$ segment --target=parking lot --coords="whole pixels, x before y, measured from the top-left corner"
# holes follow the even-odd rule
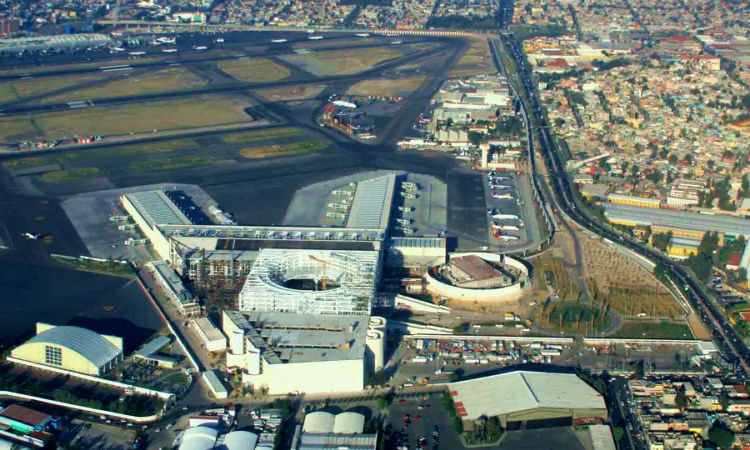
[[[441,403],[440,394],[433,394],[426,396],[419,395],[406,399],[396,399],[391,406],[389,423],[391,423],[396,443],[388,448],[397,448],[399,436],[404,445],[411,449],[419,448],[418,443],[421,438],[425,438],[427,442],[426,448],[434,450],[444,449],[451,450],[463,448],[461,441]],[[436,438],[433,434],[436,428],[438,433]]]

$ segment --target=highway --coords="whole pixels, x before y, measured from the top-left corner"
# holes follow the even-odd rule
[[[750,351],[738,334],[722,314],[717,305],[701,285],[690,276],[681,265],[675,263],[666,256],[647,246],[635,241],[607,226],[598,222],[576,205],[576,200],[559,154],[542,111],[530,70],[521,50],[513,38],[505,36],[504,41],[516,63],[523,83],[527,101],[522,102],[522,112],[529,117],[529,102],[533,111],[534,122],[539,125],[536,129],[541,147],[541,154],[545,160],[552,186],[558,208],[580,225],[601,236],[609,239],[651,260],[662,264],[672,278],[684,291],[691,304],[700,315],[702,320],[711,332],[726,359],[738,369],[743,369],[746,378],[750,373]],[[497,46],[491,46],[493,53],[498,51]]]
[[[369,79],[387,77],[383,72],[401,65],[406,64],[417,58],[421,59],[450,49],[450,45],[441,45],[427,52],[412,52],[355,74],[324,77],[313,77],[302,80],[286,80],[262,83],[235,83],[200,89],[181,90],[156,94],[100,98],[93,100],[87,99],[76,99],[80,103],[71,104],[67,102],[52,104],[29,105],[0,109],[0,116],[7,116],[44,113],[75,110],[86,108],[118,105],[141,102],[173,99],[203,95],[217,94],[244,91],[248,89],[260,89],[311,84],[324,84],[339,81],[357,81],[363,79]],[[97,67],[94,71],[102,71]],[[162,66],[166,63],[160,62]]]

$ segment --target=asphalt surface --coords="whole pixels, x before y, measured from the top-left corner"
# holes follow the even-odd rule
[[[427,52],[414,51],[353,75],[346,75],[326,77],[311,77],[307,79],[299,79],[295,78],[263,83],[234,83],[197,89],[181,90],[154,94],[97,98],[95,102],[89,102],[85,107],[90,108],[150,101],[165,100],[203,95],[232,93],[255,89],[276,88],[309,84],[322,84],[344,80],[354,82],[362,80],[384,77],[383,72],[392,68],[409,63],[416,58],[421,58],[427,55],[437,53],[445,50],[444,46],[439,47]],[[82,105],[72,105],[66,102],[51,104],[13,106],[0,109],[0,115],[7,116],[44,113],[75,110],[79,111]],[[134,66],[138,68],[153,66],[165,68],[170,67],[170,63],[165,62]],[[90,69],[83,69],[75,74],[90,73],[103,73],[99,67]],[[434,92],[438,87],[428,82],[424,84]],[[421,97],[422,103],[426,104],[432,94]],[[374,44],[363,47],[383,47]],[[74,101],[88,101],[92,99],[77,99]],[[220,59],[238,59],[237,57]],[[23,76],[15,76],[16,80]],[[454,56],[460,53],[456,50]],[[34,73],[35,78],[40,76]]]

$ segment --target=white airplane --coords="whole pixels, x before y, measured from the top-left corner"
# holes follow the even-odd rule
[[[513,189],[513,186],[507,185],[497,185],[493,184],[489,187],[494,190],[495,189],[502,190]]]
[[[120,47],[111,47],[110,50],[111,53],[120,52],[124,52],[125,50],[124,48]]]
[[[198,51],[205,50],[208,48],[205,46],[194,46],[193,49]]]
[[[157,38],[156,41],[161,43],[168,44],[175,44],[176,42],[176,38],[159,37],[161,38]]]
[[[493,214],[492,217],[494,219],[503,220],[518,219],[520,218],[516,215],[510,214],[497,213],[499,214]]]
[[[146,54],[146,52],[141,51],[138,51],[134,52],[130,52],[129,55],[134,56],[142,56]]]
[[[217,43],[224,43],[224,38],[218,38],[214,41]]]
[[[35,234],[26,232],[21,234],[23,236],[27,239],[32,240],[36,240],[42,237],[40,234]]]
[[[519,239],[519,237],[518,236],[508,235],[501,235],[496,237],[499,239],[505,241],[515,241]]]
[[[400,41],[395,41],[391,42],[391,45],[396,45],[401,44],[404,42],[402,41],[398,40]]]
[[[270,41],[273,43],[283,43],[287,42],[287,39],[274,39]]]
[[[519,228],[515,226],[509,225],[501,225],[494,222],[492,222],[491,225],[492,228],[497,230],[518,231],[519,231]]]
[[[498,199],[513,199],[513,198],[512,194],[508,193],[505,193],[501,194],[496,193],[491,195],[493,196],[491,197]]]
[[[324,38],[323,36],[309,36],[308,39],[311,40],[320,40]]]
[[[175,53],[179,51],[176,49],[163,49],[162,51],[165,53]]]
[[[488,174],[488,179],[496,181],[508,181],[512,179],[509,177],[500,176],[492,174]]]
[[[356,34],[355,35],[355,36],[360,37],[368,37],[371,35],[368,33],[358,33]]]

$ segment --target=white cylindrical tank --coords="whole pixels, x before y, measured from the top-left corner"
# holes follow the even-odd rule
[[[260,369],[260,351],[254,348],[250,348],[247,354],[247,369],[249,375],[259,375],[261,370]]]
[[[375,372],[383,368],[385,363],[386,337],[387,322],[385,318],[375,316],[371,316],[368,326],[368,330],[366,336],[366,345],[367,349],[366,356],[366,369],[371,373]]]
[[[244,331],[237,329],[230,335],[230,352],[236,355],[244,354]]]

